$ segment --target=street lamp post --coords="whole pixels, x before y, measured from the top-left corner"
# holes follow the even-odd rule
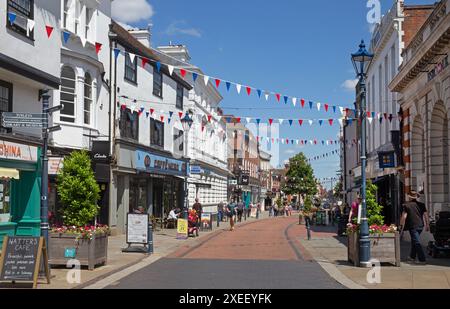
[[[182,126],[184,131],[183,136],[184,142],[185,156],[186,160],[188,156],[187,135],[188,133],[191,128],[193,123],[193,119],[190,117],[188,113],[186,113],[185,117],[181,119]],[[184,186],[184,193],[185,191],[184,198],[184,203],[183,216],[185,220],[188,220],[188,211],[189,207],[188,196],[188,168],[189,166],[187,164],[186,168],[186,172]]]
[[[358,77],[359,77],[361,104],[360,112],[361,126],[361,170],[362,182],[361,195],[362,199],[361,212],[360,243],[360,266],[365,267],[370,267],[370,249],[369,230],[367,214],[366,193],[366,163],[367,161],[366,152],[366,89],[365,80],[367,76],[367,72],[374,57],[374,55],[366,50],[364,42],[363,40],[360,45],[357,53],[351,55],[353,64]]]

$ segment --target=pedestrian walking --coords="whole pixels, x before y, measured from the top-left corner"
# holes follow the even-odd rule
[[[234,231],[234,217],[236,214],[236,208],[237,206],[234,199],[232,199],[232,200],[227,206],[227,215],[230,221],[230,231]]]
[[[243,202],[242,201],[237,204],[237,220],[238,222],[242,222],[242,217],[244,212],[244,208],[245,206]]]
[[[357,199],[352,203],[348,220],[348,224],[353,224],[354,219],[357,218],[358,218],[359,208],[360,203],[361,205],[361,197],[357,197]]]
[[[218,220],[219,222],[223,222],[224,212],[224,203],[221,201],[218,206]]]
[[[408,196],[410,201],[403,205],[403,211],[400,224],[400,230],[402,234],[404,230],[405,231],[409,231],[411,238],[411,247],[410,254],[408,258],[408,262],[416,262],[416,258],[418,258],[418,264],[422,265],[426,264],[426,257],[422,246],[420,242],[420,236],[423,231],[429,231],[429,221],[427,209],[421,194],[413,192]]]

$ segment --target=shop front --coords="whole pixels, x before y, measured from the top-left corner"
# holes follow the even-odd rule
[[[148,213],[155,222],[162,224],[167,217],[171,209],[178,208],[183,209],[184,205],[184,182],[188,169],[188,165],[187,161],[173,158],[170,153],[161,152],[151,149],[137,149],[122,143],[118,160],[118,166],[112,169],[113,175],[111,183],[111,189],[112,193],[109,211],[110,222],[114,232],[121,234],[125,233],[126,229],[126,221],[127,213]]]
[[[4,236],[40,236],[40,177],[38,160],[40,156],[40,149],[37,144],[33,145],[26,144],[21,141],[12,140],[6,140],[2,138],[0,141],[0,247],[1,249]]]

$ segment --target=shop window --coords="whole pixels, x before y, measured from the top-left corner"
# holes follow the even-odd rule
[[[176,104],[176,108],[183,110],[183,106],[184,90],[183,86],[181,84],[177,84]]]
[[[157,72],[159,71],[154,70],[153,77],[153,95],[158,96],[156,97],[162,98],[163,96],[162,86],[163,84],[163,79],[162,72]]]
[[[130,109],[121,109],[119,128],[121,137],[131,139],[137,141],[139,140],[139,117],[138,112],[134,111],[133,113]]]
[[[10,195],[11,181],[7,179],[0,179],[0,214],[1,218],[0,219],[0,223],[2,223],[9,222],[10,212],[11,211],[10,206]]]
[[[34,31],[28,31],[28,20],[34,20],[34,0],[7,0],[7,12],[16,14],[16,18],[12,25],[9,20],[8,14],[6,14],[7,22],[7,26],[11,29],[19,33],[32,39],[34,38]]]
[[[126,80],[134,84],[137,84],[137,58],[136,56],[133,62],[132,62],[129,54],[127,53],[126,52],[125,61],[125,77],[124,75],[125,80]]]
[[[72,68],[65,66],[62,70],[61,75],[60,98],[60,104],[64,105],[64,109],[60,113],[60,121],[66,122],[75,123],[75,113],[76,91],[76,78],[74,70]]]
[[[152,146],[164,147],[164,123],[156,120],[155,119],[151,119],[150,132],[150,136],[151,136],[150,140]]]
[[[89,73],[85,73],[84,90],[84,124],[89,125],[91,124],[91,119],[92,99],[92,79]]]
[[[12,98],[13,88],[12,84],[1,81],[0,82],[0,117],[3,112],[11,112],[12,110]],[[8,129],[1,127],[0,129],[0,133],[10,133],[12,129]]]
[[[130,182],[129,200],[130,202],[129,207],[130,205],[130,212],[137,213],[148,213],[147,192],[147,179],[132,179]]]

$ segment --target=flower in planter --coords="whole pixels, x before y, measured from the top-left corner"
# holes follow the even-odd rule
[[[52,230],[53,233],[61,234],[65,234],[77,236],[77,240],[81,239],[88,240],[92,240],[95,234],[97,236],[109,234],[110,230],[108,226],[104,225],[96,225],[98,226],[93,226],[77,227],[73,226],[69,227],[64,226],[58,227],[53,227]]]

